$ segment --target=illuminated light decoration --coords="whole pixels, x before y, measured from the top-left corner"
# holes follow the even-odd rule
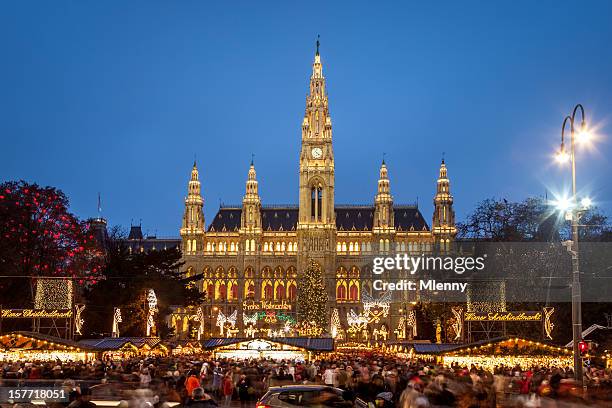
[[[333,338],[337,338],[338,334],[338,331],[341,330],[340,320],[338,311],[337,307],[332,309],[331,320],[330,331],[332,339]]]
[[[362,315],[359,315],[353,310],[351,308],[347,314],[347,321],[350,327],[351,326],[355,326],[359,328],[361,328],[366,325],[368,321],[366,317]]]
[[[501,322],[516,321],[522,321],[533,322],[542,320],[542,312],[538,311],[530,311],[528,312],[491,312],[487,313],[473,312],[466,312],[464,320],[467,321],[497,321]]]
[[[380,329],[375,329],[373,332],[373,336],[376,341],[380,340],[379,339],[379,337],[382,338],[383,341],[386,341],[388,336],[388,330],[385,325],[382,325]]]
[[[258,329],[250,325],[245,329],[245,334],[247,338],[249,337],[254,338],[256,334],[258,331]]]
[[[228,328],[227,329],[227,337],[236,337],[236,335],[239,331],[239,329],[238,328],[230,327]]]
[[[399,318],[398,326],[394,331],[398,339],[405,339],[406,324],[406,320],[404,316],[403,316]]]
[[[406,324],[412,328],[412,334],[413,338],[417,336],[417,324],[416,311],[414,310],[410,310],[408,314]]]
[[[216,326],[220,328],[220,333],[223,337],[224,333],[225,324],[229,322],[231,329],[235,326],[237,319],[237,309],[229,316],[227,316],[221,311],[220,310],[217,317]]]
[[[73,283],[71,279],[49,279],[41,278],[36,281],[36,286],[34,306],[35,309],[72,309],[73,289]]]
[[[195,317],[195,321],[199,322],[197,333],[197,340],[201,340],[203,336],[205,328],[205,321],[203,309],[202,307],[198,307],[196,316]]]
[[[463,309],[460,307],[452,307],[452,309],[451,310],[455,318],[455,320],[452,325],[453,331],[454,329],[455,335],[454,340],[460,340],[462,336],[463,328],[463,316],[462,318]]]
[[[320,336],[323,332],[323,328],[318,326],[316,322],[312,321],[308,322],[302,322],[295,326],[300,336],[315,337]]]
[[[368,323],[378,323],[381,318],[388,316],[392,299],[392,292],[388,291],[384,293],[377,299],[373,299],[371,295],[364,291],[362,296],[363,302],[363,309],[364,307],[363,315],[368,318]]]
[[[148,313],[146,331],[146,335],[147,337],[151,336],[152,331],[155,325],[154,318],[154,314],[158,311],[157,306],[157,298],[154,289],[148,289],[146,299],[148,309]]]
[[[321,265],[311,259],[298,282],[298,286],[297,291],[298,295],[297,300],[297,318],[300,323],[310,323],[314,322],[318,328],[326,327],[329,323],[326,318],[327,314],[327,309],[328,295],[326,289]]]
[[[119,337],[120,333],[119,332],[119,325],[122,321],[121,309],[115,306],[113,314],[112,336],[113,337]]]
[[[545,307],[543,308],[544,316],[544,322],[543,324],[546,337],[551,340],[553,339],[552,334],[553,328],[554,330],[554,325],[551,321],[551,317],[555,310],[554,307]]]
[[[85,305],[83,304],[76,304],[75,307],[75,315],[74,322],[75,330],[75,334],[80,335],[82,335],[82,329],[84,324],[84,320],[82,317],[82,313],[85,309]]]
[[[247,313],[243,313],[243,321],[244,325],[250,325],[250,324],[254,325],[257,323],[258,317],[258,313],[256,312],[248,316],[248,314]]]

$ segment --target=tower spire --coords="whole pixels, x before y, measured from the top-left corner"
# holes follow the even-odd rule
[[[317,37],[316,46],[316,54],[314,55],[318,56],[320,55],[319,52],[320,40],[320,36],[318,33]]]
[[[241,218],[241,229],[245,232],[253,233],[261,230],[261,200],[258,191],[258,182],[256,178],[256,172],[252,158],[247,177],[245,194],[243,198],[243,202]]]
[[[432,231],[441,251],[446,251],[450,250],[450,243],[454,238],[457,232],[455,224],[455,216],[453,206],[453,197],[450,192],[450,182],[448,178],[446,165],[443,152],[442,162],[441,161],[437,183],[437,190],[433,200],[434,206],[434,210],[432,226]]]
[[[380,168],[377,192],[375,199],[374,230],[379,233],[385,232],[389,232],[394,226],[393,198],[390,192],[390,181],[388,175],[388,170],[383,157],[383,160]]]
[[[204,234],[204,229],[205,223],[203,211],[203,199],[201,195],[201,184],[199,180],[199,174],[195,158],[191,172],[191,176],[188,185],[188,194],[185,200],[185,210],[180,234],[183,239],[183,251],[187,254],[195,254],[198,250],[203,250]]]

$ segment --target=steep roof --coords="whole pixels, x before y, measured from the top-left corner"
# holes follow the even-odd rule
[[[336,226],[339,231],[371,231],[373,226],[374,206],[346,205],[336,206]],[[262,226],[264,231],[295,231],[297,226],[299,208],[293,204],[286,206],[264,206],[261,211],[262,215]],[[400,231],[429,231],[429,226],[420,212],[417,206],[409,205],[399,205],[394,207],[394,214],[395,228]],[[239,231],[242,207],[221,207],[208,227],[208,232],[224,232]]]

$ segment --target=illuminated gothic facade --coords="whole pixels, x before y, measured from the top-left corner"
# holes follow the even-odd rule
[[[180,231],[186,271],[189,276],[197,275],[200,289],[206,293],[206,300],[199,314],[205,321],[200,325],[194,311],[180,310],[171,318],[177,334],[184,336],[198,328],[206,336],[260,337],[296,334],[289,327],[297,319],[296,303],[300,273],[311,259],[322,267],[328,297],[329,325],[324,331],[344,339],[365,340],[374,333],[389,339],[410,337],[414,334],[410,326],[409,306],[411,298],[392,298],[388,311],[381,310],[378,316],[356,323],[354,317],[361,316],[366,302],[373,300],[372,307],[383,306],[375,300],[391,296],[379,293],[372,287],[371,257],[380,254],[410,253],[419,254],[447,248],[456,234],[452,195],[444,161],[440,164],[431,229],[417,205],[394,205],[387,166],[383,160],[380,168],[377,191],[372,204],[343,206],[334,203],[335,173],[332,131],[323,67],[317,45],[301,131],[301,149],[299,159],[299,204],[294,206],[263,205],[259,193],[255,167],[252,161],[248,172],[242,206],[222,206],[207,227],[204,217],[200,176],[195,162],[191,171],[182,224]]]

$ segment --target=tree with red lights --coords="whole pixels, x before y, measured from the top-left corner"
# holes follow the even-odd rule
[[[94,237],[89,231],[88,224],[78,219],[68,211],[68,200],[64,193],[54,187],[43,187],[23,181],[11,181],[0,184],[0,276],[0,294],[3,305],[12,304],[24,307],[31,299],[33,278],[43,276],[66,277],[74,278],[77,284],[95,283],[103,259],[96,248]],[[7,279],[8,275],[16,278]],[[24,295],[31,297],[24,300]]]

